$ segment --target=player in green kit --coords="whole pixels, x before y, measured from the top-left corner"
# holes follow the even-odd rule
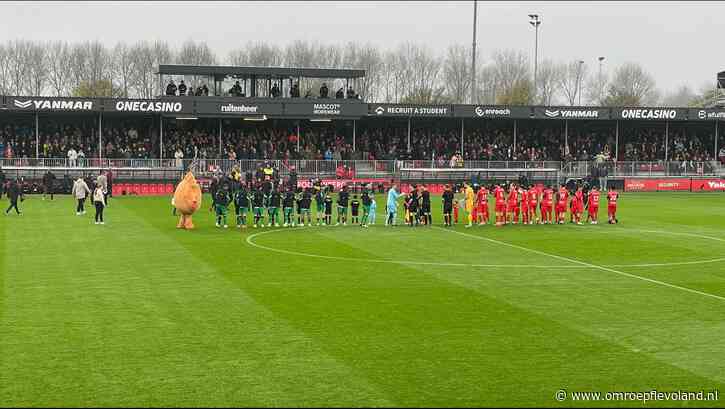
[[[263,217],[264,213],[265,195],[260,184],[254,191],[252,197],[252,204],[254,212],[254,223],[253,227],[257,228],[258,224],[261,224],[261,227],[264,227],[264,222]]]
[[[346,226],[347,218],[348,207],[349,197],[349,193],[346,186],[344,186],[339,193],[337,202],[338,206],[337,207],[337,226],[341,223]]]
[[[324,192],[322,188],[316,186],[315,189],[316,217],[318,227],[321,225],[321,219],[324,220],[325,218],[324,212],[325,210],[325,200],[326,192]]]
[[[235,211],[236,217],[237,227],[246,228],[247,226],[247,216],[248,210],[250,206],[250,201],[249,194],[245,186],[242,184],[236,192],[235,191],[234,200]]]
[[[267,225],[269,227],[275,226],[278,227],[280,226],[278,216],[278,211],[281,205],[282,194],[274,187],[268,196],[268,204],[267,208],[268,214],[270,218]]]
[[[223,221],[224,228],[228,228],[227,222],[227,218],[228,206],[231,200],[231,196],[226,185],[217,190],[215,194],[214,202],[214,206],[216,217],[216,227],[220,227]]]
[[[291,188],[285,192],[282,203],[283,209],[283,217],[284,227],[290,227],[294,226],[293,216],[294,210],[295,198],[295,194]]]

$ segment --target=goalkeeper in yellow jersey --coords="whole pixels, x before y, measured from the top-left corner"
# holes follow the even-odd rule
[[[474,206],[474,200],[475,196],[472,188],[469,183],[464,183],[464,187],[463,189],[465,201],[465,206],[466,216],[468,220],[467,228],[472,226],[472,220],[473,222],[472,214]]]

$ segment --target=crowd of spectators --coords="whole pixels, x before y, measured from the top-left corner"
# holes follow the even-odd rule
[[[299,142],[296,127],[275,127],[265,124],[235,128],[225,126],[220,137],[218,127],[169,127],[164,130],[163,158],[181,160],[196,157],[204,159],[345,160],[431,160],[441,167],[464,161],[559,161],[592,160],[599,154],[625,161],[664,161],[666,149],[670,161],[725,161],[725,145],[715,156],[713,134],[705,130],[691,129],[671,129],[667,146],[663,130],[648,128],[633,128],[622,130],[617,153],[614,130],[569,128],[566,145],[560,128],[518,128],[515,142],[511,127],[465,129],[462,153],[460,130],[434,126],[422,126],[411,129],[409,151],[407,127],[359,123],[353,150],[352,129],[329,126],[305,127],[302,123]],[[98,128],[91,123],[63,123],[41,121],[39,131],[38,156],[44,158],[65,158],[80,165],[88,158],[98,157]],[[103,131],[103,157],[134,159],[158,158],[161,148],[158,130],[149,123],[123,122],[106,125]],[[7,124],[0,124],[0,150],[4,158],[32,158],[36,157],[35,130],[31,124]]]

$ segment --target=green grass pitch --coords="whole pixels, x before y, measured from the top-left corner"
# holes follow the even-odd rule
[[[0,287],[0,406],[634,406],[643,406],[637,401],[558,402],[556,391],[725,391],[725,194],[627,194],[621,196],[618,225],[606,225],[606,205],[600,208],[601,225],[528,226],[456,228],[383,228],[384,195],[377,195],[379,213],[376,227],[320,227],[236,230],[215,228],[208,197],[195,217],[196,231],[177,231],[168,198],[112,198],[104,226],[93,225],[91,207],[85,216],[75,216],[73,199],[59,196],[53,203],[32,195],[22,204],[23,216],[0,216],[1,256]],[[702,402],[650,402],[647,406],[725,406],[722,400]],[[433,222],[441,224],[440,206],[436,198]]]

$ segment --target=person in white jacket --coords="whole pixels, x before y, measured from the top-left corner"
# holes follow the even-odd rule
[[[86,195],[90,194],[91,192],[88,186],[81,175],[74,183],[71,194],[77,199],[77,205],[76,214],[79,215],[85,214],[84,203],[85,203]]]
[[[106,206],[105,197],[105,193],[102,186],[97,185],[93,193],[93,200],[95,207],[95,225],[101,224],[102,225],[104,224],[103,213],[104,209]]]

